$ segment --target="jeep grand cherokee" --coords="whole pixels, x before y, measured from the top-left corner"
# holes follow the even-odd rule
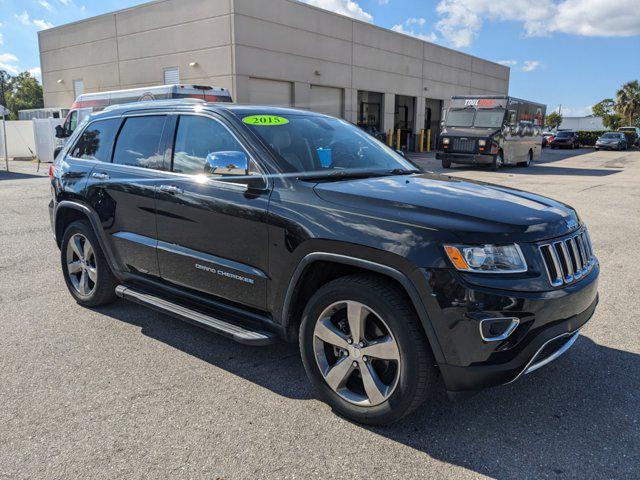
[[[280,340],[299,341],[304,367],[319,396],[344,416],[368,424],[390,424],[417,408],[433,393],[438,375],[453,397],[511,382],[553,360],[569,348],[596,308],[599,268],[586,227],[571,207],[538,195],[487,184],[420,172],[400,155],[345,121],[306,111],[279,108],[169,101],[119,106],[94,115],[76,130],[52,170],[51,222],[61,254],[61,266],[68,289],[79,304],[90,307],[107,304],[121,297],[204,327],[248,345],[267,345]]]

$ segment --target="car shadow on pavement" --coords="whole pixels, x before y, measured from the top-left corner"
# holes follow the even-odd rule
[[[4,170],[0,170],[0,181],[5,180],[21,180],[37,178],[42,178],[46,177],[46,174],[30,174],[14,172]]]
[[[509,385],[487,390],[465,400],[449,401],[442,388],[416,412],[396,424],[386,427],[358,426],[443,461],[495,478],[632,478],[639,472],[640,418],[640,355],[609,348],[595,343],[583,335],[569,352],[552,364]],[[237,376],[291,399],[306,400],[315,398],[301,362],[297,345],[282,343],[264,348],[243,346],[223,337],[133,304],[120,301],[114,305],[98,310],[104,314],[138,327],[144,335],[169,345]]]

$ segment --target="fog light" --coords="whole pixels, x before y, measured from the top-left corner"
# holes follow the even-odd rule
[[[518,326],[520,322],[520,318],[499,317],[497,318],[488,318],[480,321],[480,335],[485,342],[496,342],[505,340],[511,336]]]

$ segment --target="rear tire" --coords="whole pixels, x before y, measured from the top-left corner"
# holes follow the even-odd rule
[[[74,298],[80,305],[88,307],[96,307],[114,302],[116,298],[115,289],[118,283],[108,264],[95,234],[89,222],[84,219],[71,224],[64,233],[61,245],[61,265],[67,287]]]
[[[450,169],[452,164],[451,160],[449,159],[442,159],[442,167],[445,169]]]
[[[370,425],[383,425],[396,422],[420,406],[430,394],[437,370],[424,332],[406,295],[393,283],[377,276],[364,274],[342,277],[323,286],[309,301],[304,312],[299,336],[302,359],[307,375],[321,398],[337,413],[354,421]]]
[[[522,167],[526,168],[530,167],[531,164],[533,160],[533,152],[534,151],[530,150],[527,155],[527,161],[523,162],[519,162],[517,165],[518,167]]]

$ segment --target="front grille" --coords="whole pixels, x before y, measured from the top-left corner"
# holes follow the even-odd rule
[[[456,152],[465,153],[474,153],[476,149],[476,139],[460,138],[453,138],[453,147],[452,151]]]
[[[565,239],[542,245],[539,247],[547,272],[551,285],[555,287],[576,282],[588,274],[592,269],[596,262],[596,258],[593,252],[592,244],[586,228],[577,234]]]

